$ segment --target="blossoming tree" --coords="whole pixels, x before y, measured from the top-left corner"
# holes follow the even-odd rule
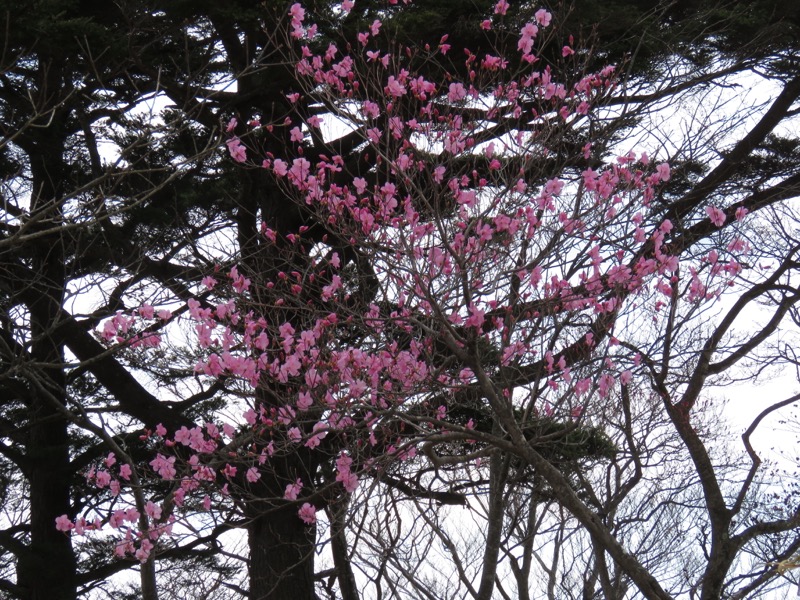
[[[729,373],[771,337],[797,300],[788,283],[797,249],[788,231],[755,249],[754,219],[795,194],[796,176],[776,173],[757,190],[727,197],[721,187],[793,109],[800,86],[792,79],[754,127],[704,178],[676,190],[670,164],[630,147],[610,153],[613,134],[628,123],[604,112],[620,101],[619,66],[586,72],[588,53],[560,30],[544,7],[514,14],[502,0],[473,25],[482,47],[451,49],[447,37],[432,45],[390,47],[380,17],[365,22],[353,40],[322,36],[310,10],[291,4],[267,44],[289,67],[279,71],[286,82],[279,107],[225,116],[222,147],[241,176],[233,222],[190,247],[199,264],[190,275],[147,262],[138,276],[166,289],[160,300],[117,311],[88,339],[71,320],[63,325],[71,352],[117,400],[115,411],[145,425],[132,434],[127,421],[105,422],[75,406],[63,410],[73,423],[101,439],[107,451],[83,472],[97,499],[78,514],[63,514],[52,525],[62,533],[106,540],[119,560],[142,563],[144,596],[157,597],[151,570],[155,560],[170,555],[175,537],[196,537],[190,544],[218,544],[214,531],[236,527],[247,531],[250,598],[314,597],[316,549],[328,546],[335,582],[327,586],[349,600],[361,597],[351,556],[363,556],[362,573],[379,591],[407,578],[411,596],[426,589],[402,563],[400,496],[413,502],[428,527],[412,539],[440,539],[450,551],[455,587],[481,600],[508,594],[499,574],[510,568],[519,598],[531,594],[531,561],[544,555],[537,538],[561,550],[568,526],[592,553],[581,592],[623,598],[632,586],[645,598],[668,598],[696,590],[700,598],[749,593],[768,583],[769,569],[737,571],[736,559],[765,540],[774,546],[766,564],[796,551],[785,535],[800,519],[793,499],[782,514],[742,521],[758,491],[759,456],[744,436],[750,465],[741,477],[719,468],[704,438],[703,392],[709,379]],[[650,522],[662,526],[670,505],[690,497],[709,539],[699,545],[706,562],[683,579],[664,574],[669,563],[637,538],[642,495],[659,499]],[[480,558],[468,564],[432,505],[479,507]],[[686,497],[648,486],[659,461],[672,452],[688,464]],[[775,303],[771,318],[754,333],[733,329],[745,306],[761,298]],[[382,537],[370,509],[380,505],[398,514]],[[137,370],[172,389],[160,399],[130,374]],[[719,318],[702,321],[730,289],[740,294]],[[345,1],[331,18],[345,23],[354,4]],[[565,569],[555,557],[548,574],[554,585]],[[373,555],[355,541],[369,538]],[[138,300],[142,289],[123,292]],[[242,76],[243,89],[257,80]]]

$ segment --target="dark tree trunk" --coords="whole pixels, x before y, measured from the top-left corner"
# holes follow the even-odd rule
[[[305,523],[299,518],[297,504],[281,500],[286,486],[300,477],[308,488],[314,478],[319,452],[301,447],[283,457],[272,457],[269,461],[271,473],[265,474],[259,485],[249,486],[250,497],[244,502],[248,525],[250,600],[316,600],[314,573],[314,557],[316,545],[316,527]],[[244,175],[238,200],[237,227],[242,264],[253,281],[252,293],[255,310],[262,310],[271,305],[270,290],[263,285],[280,271],[303,270],[309,258],[302,248],[283,243],[283,237],[298,230],[302,223],[299,214],[278,189],[270,188],[262,173],[254,172]],[[275,389],[262,388],[256,391],[256,405],[275,410],[288,403],[278,385]],[[277,322],[290,321],[298,330],[310,325],[303,322],[303,313],[288,309],[278,313],[273,305],[268,317]],[[264,244],[258,231],[262,219],[279,233],[278,244]]]
[[[66,389],[63,348],[52,336],[61,314],[65,285],[64,254],[59,244],[41,244],[35,248],[31,260],[32,272],[36,275],[30,284],[35,290],[34,301],[29,304],[32,337],[30,355],[35,364],[30,369],[29,431],[26,444],[30,501],[30,540],[28,548],[18,557],[17,580],[27,600],[74,600],[77,595],[76,576],[77,562],[70,536],[56,529],[55,521],[58,516],[71,513],[70,488],[72,477],[69,449],[68,423],[60,407],[66,406]],[[63,137],[54,117],[52,126],[41,133],[27,149],[31,159],[32,187],[31,212],[42,211],[47,217],[40,220],[44,227],[57,227],[61,217],[60,197],[64,174],[63,161]],[[42,66],[42,94],[60,88],[59,68],[54,64]]]
[[[74,599],[76,595],[75,575],[77,563],[70,536],[56,529],[55,521],[58,516],[71,513],[70,496],[71,472],[67,422],[54,403],[65,403],[65,387],[63,373],[60,369],[41,369],[34,386],[41,388],[31,393],[30,419],[32,423],[28,439],[27,450],[30,472],[30,543],[28,549],[18,560],[18,582],[31,600],[49,600]],[[33,344],[33,359],[55,365],[62,360],[60,348],[51,345],[43,329],[57,318],[50,309],[30,311],[32,324],[44,336]],[[52,307],[53,296],[43,294],[43,300]]]
[[[56,530],[55,523],[56,517],[70,512],[69,493],[69,459],[67,441],[66,423],[36,397],[36,418],[40,420],[52,419],[32,426],[28,456],[31,460],[30,489],[30,520],[31,526],[30,543],[26,551],[18,558],[17,576],[19,588],[25,590],[25,600],[74,600],[77,595],[75,579],[77,564],[69,535]]]
[[[315,526],[306,524],[298,517],[296,507],[288,507],[253,517],[248,526],[248,536],[250,552],[249,572],[250,586],[250,600],[315,600],[314,583],[314,556],[316,532]]]

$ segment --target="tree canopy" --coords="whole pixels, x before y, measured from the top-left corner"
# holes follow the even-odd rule
[[[0,472],[0,587],[3,597],[27,599],[94,597],[315,598],[744,598],[765,595],[794,582],[800,512],[792,465],[770,462],[754,436],[771,418],[788,424],[799,395],[758,399],[755,419],[733,432],[723,392],[796,371],[799,142],[798,8],[780,2],[493,2],[411,1],[106,3],[51,0],[25,4],[0,0],[6,24],[0,66]]]

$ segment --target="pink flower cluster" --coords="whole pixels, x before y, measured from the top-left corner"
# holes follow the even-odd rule
[[[276,453],[323,451],[335,459],[335,482],[349,494],[380,460],[410,460],[425,432],[447,427],[448,409],[441,400],[524,363],[538,369],[543,389],[537,410],[564,419],[590,419],[593,399],[608,397],[634,380],[639,358],[623,354],[609,330],[582,325],[594,320],[613,324],[631,298],[659,310],[681,282],[691,303],[713,300],[742,270],[735,256],[748,250],[740,237],[684,266],[674,250],[675,226],[651,207],[660,187],[671,178],[670,166],[632,152],[569,177],[544,172],[529,177],[525,169],[549,152],[541,141],[552,128],[577,124],[614,85],[614,67],[581,76],[575,84],[562,82],[533,55],[538,34],[551,24],[551,14],[542,8],[519,31],[516,50],[522,53],[524,68],[509,74],[507,56],[465,54],[466,77],[452,76],[437,84],[412,71],[412,49],[402,60],[367,48],[382,29],[377,19],[360,35],[349,56],[332,43],[317,53],[301,45],[296,67],[301,88],[343,107],[360,139],[359,152],[373,153],[380,168],[348,178],[345,156],[306,153],[306,136],[320,127],[321,119],[300,114],[276,124],[248,123],[248,127],[282,127],[288,142],[284,155],[268,154],[259,164],[285,195],[325,227],[325,237],[311,237],[306,226],[290,233],[261,226],[262,243],[295,250],[308,262],[282,271],[230,265],[202,278],[200,291],[175,314],[145,304],[132,314],[118,313],[103,322],[100,338],[143,347],[158,345],[161,328],[174,319],[196,334],[196,380],[220,382],[244,392],[281,390],[277,399],[257,402],[251,397],[227,417],[233,421],[186,425],[170,432],[162,424],[141,436],[156,452],[139,476],[172,483],[171,503],[148,500],[111,513],[105,521],[126,536],[117,546],[118,555],[148,560],[160,535],[167,534],[189,494],[206,510],[232,493],[257,493]],[[116,498],[130,486],[131,464],[111,455],[85,475],[93,485]],[[298,507],[298,517],[310,525],[317,520],[311,481],[292,477],[279,482],[276,502]],[[365,302],[354,292],[365,283],[352,275],[363,268],[329,238],[362,252],[378,291]],[[246,133],[234,118],[227,124],[227,149],[234,162],[247,163]],[[302,41],[316,35],[301,4],[292,4],[288,14],[291,36]],[[105,525],[61,515],[55,522],[59,531],[81,533]],[[708,207],[704,213],[715,228],[730,225],[731,208]],[[510,11],[509,2],[499,0],[481,27],[488,31]],[[512,133],[487,141],[487,121],[507,122]],[[454,424],[451,432],[478,438],[471,418],[465,428]],[[463,359],[478,347],[487,364]],[[293,92],[287,98],[298,107],[311,100]],[[373,95],[358,94],[371,72]],[[578,156],[591,159],[592,143],[585,143]],[[579,61],[570,41],[561,54]],[[545,341],[553,330],[563,331],[563,340]],[[497,392],[516,403],[512,386]],[[393,418],[409,404],[408,422]],[[452,361],[439,361],[442,347],[449,349]],[[483,170],[459,167],[484,162]],[[737,222],[747,215],[741,207],[735,213]],[[445,36],[437,51],[448,51]],[[479,105],[484,115],[470,118]],[[344,0],[343,14],[354,5]]]

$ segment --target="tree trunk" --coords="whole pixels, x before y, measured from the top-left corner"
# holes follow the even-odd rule
[[[29,433],[26,443],[30,500],[30,544],[18,558],[17,581],[27,600],[74,600],[77,596],[76,576],[77,562],[70,536],[56,529],[55,521],[58,516],[71,513],[70,488],[72,477],[69,449],[68,424],[59,406],[66,406],[66,386],[63,347],[53,339],[54,329],[60,317],[65,287],[64,254],[59,244],[39,244],[31,260],[32,271],[37,275],[31,283],[36,292],[35,301],[29,304],[32,339],[30,357],[34,363],[30,370]],[[45,218],[39,219],[47,227],[56,227],[61,219],[61,189],[64,173],[63,162],[64,140],[56,117],[51,125],[27,149],[31,162],[32,184],[31,213],[42,210]],[[58,65],[41,65],[42,95],[60,87]]]
[[[57,530],[55,526],[56,517],[70,512],[69,499],[69,461],[65,421],[54,419],[48,422],[35,425],[31,431],[28,457],[33,459],[30,478],[30,518],[31,526],[30,543],[26,551],[18,559],[17,574],[18,586],[24,590],[26,600],[74,600],[77,596],[75,577],[77,563],[69,535]],[[37,416],[40,420],[54,415],[38,406]]]
[[[291,506],[253,517],[248,526],[248,536],[250,555],[248,570],[250,582],[250,600],[317,600],[314,588],[314,556],[316,532],[315,526],[306,524],[298,517],[296,507]]]
[[[249,486],[250,496],[244,502],[248,526],[250,600],[316,600],[314,573],[314,556],[316,545],[316,527],[305,523],[298,517],[298,505],[281,500],[286,485],[300,477],[308,487],[313,480],[317,452],[300,447],[286,456],[269,458],[270,474],[265,474],[259,484]],[[237,201],[237,232],[242,265],[253,282],[251,292],[255,311],[261,311],[272,306],[267,317],[278,323],[289,321],[299,330],[309,325],[303,322],[303,313],[290,309],[278,312],[272,304],[270,286],[264,285],[282,271],[303,270],[308,261],[307,250],[284,241],[286,235],[297,232],[303,223],[298,212],[285,198],[281,191],[268,183],[261,172],[246,172]],[[257,409],[263,406],[269,410],[279,409],[287,403],[286,396],[278,385],[276,389],[258,388],[255,400]],[[262,219],[281,236],[276,243],[264,244],[259,229]],[[247,80],[241,83],[246,90]]]

